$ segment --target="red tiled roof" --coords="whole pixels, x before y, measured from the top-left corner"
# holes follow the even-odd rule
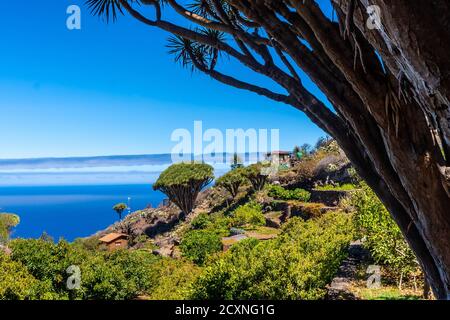
[[[107,243],[110,243],[120,238],[126,238],[127,236],[126,234],[120,233],[110,233],[106,235],[99,239],[99,241]]]

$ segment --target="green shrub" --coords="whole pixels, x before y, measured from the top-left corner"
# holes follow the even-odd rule
[[[366,184],[362,183],[362,188],[355,192],[351,196],[350,205],[356,209],[355,218],[355,223],[361,237],[365,237],[364,246],[369,249],[376,263],[383,264],[392,270],[396,275],[398,281],[403,278],[417,272],[419,267],[414,254],[406,242],[399,228],[384,206],[375,194]]]
[[[81,245],[72,245],[64,241],[55,244],[51,242],[38,239],[17,239],[10,242],[12,252],[11,259],[15,262],[22,264],[38,282],[39,295],[49,299],[104,299],[113,300],[132,299],[143,293],[150,291],[156,282],[158,277],[152,265],[158,258],[147,252],[120,250],[112,252],[94,252],[83,249]],[[71,275],[67,273],[67,268],[73,265],[79,267],[81,272],[81,286],[79,290],[67,290],[67,279]]]
[[[38,281],[30,274],[25,266],[19,262],[12,261],[8,255],[0,251],[0,300],[20,300],[38,298],[37,294],[38,288]]]
[[[203,265],[208,255],[222,250],[222,245],[220,236],[216,233],[212,231],[208,230],[194,230],[187,232],[181,243],[180,246],[183,256],[189,259],[195,263],[199,265]]]
[[[207,229],[215,233],[221,237],[225,237],[230,235],[230,229],[233,225],[233,221],[232,217],[228,216],[224,216],[223,213],[216,213],[209,216],[211,220],[211,225],[209,225]]]
[[[276,239],[262,242],[252,239],[247,239],[236,244],[220,258],[205,268],[201,275],[194,283],[191,298],[196,299],[318,299],[323,298],[326,292],[326,286],[334,276],[347,253],[347,248],[354,235],[350,215],[331,213],[314,220],[304,221],[298,218],[293,218],[285,225],[281,234]]]
[[[153,300],[177,300],[188,299],[189,297],[191,286],[194,281],[198,276],[201,269],[190,261],[187,261],[182,259],[162,258],[156,263],[155,267],[158,273],[159,277],[157,285],[151,290],[149,297]]]
[[[192,220],[191,225],[192,229],[196,230],[200,229],[204,229],[211,225],[212,222],[211,221],[207,213],[200,213],[196,218]]]
[[[305,202],[309,201],[309,200],[311,196],[310,192],[300,188],[292,190],[288,190],[278,185],[271,185],[267,188],[269,189],[268,195],[276,199],[285,200],[297,200]]]
[[[250,202],[237,208],[234,212],[232,216],[232,221],[233,226],[237,227],[250,224],[248,225],[258,226],[265,225],[266,221],[264,216],[262,212],[262,206],[255,202]]]
[[[328,184],[323,186],[318,186],[314,189],[318,190],[322,190],[325,191],[329,190],[340,191],[348,191],[355,190],[357,187],[353,184],[349,183],[345,183],[347,184],[335,185]]]

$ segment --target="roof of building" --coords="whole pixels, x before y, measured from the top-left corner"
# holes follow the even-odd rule
[[[292,153],[288,151],[276,150],[274,151],[269,152],[266,154],[271,155],[289,155]]]
[[[128,235],[121,233],[110,233],[106,235],[99,239],[99,241],[107,243],[110,243],[120,238],[128,237],[126,236]]]

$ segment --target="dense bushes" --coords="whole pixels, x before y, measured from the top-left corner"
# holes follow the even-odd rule
[[[220,258],[205,268],[203,272],[193,286],[192,298],[197,299],[314,299],[323,298],[325,293],[325,286],[331,281],[346,253],[346,249],[353,236],[351,217],[347,215],[334,213],[325,215],[316,220],[303,221],[297,218],[293,218],[284,226],[282,234],[276,239],[262,242],[252,239],[242,241],[234,246]]]
[[[211,225],[211,220],[207,213],[200,213],[196,218],[192,220],[191,225],[192,229],[196,230],[203,229],[204,229]]]
[[[278,185],[270,185],[268,188],[268,195],[276,199],[285,200],[297,200],[305,202],[309,201],[310,197],[311,197],[311,193],[303,189],[298,188],[293,190],[288,190]]]
[[[39,291],[38,285],[39,283],[20,262],[12,261],[8,255],[0,251],[0,300],[18,300],[40,298],[38,291]]]
[[[232,222],[233,226],[237,227],[246,225],[261,226],[265,224],[265,218],[262,212],[262,206],[255,202],[250,202],[237,208],[232,215]]]
[[[192,283],[198,276],[201,270],[202,269],[191,262],[183,259],[161,258],[154,266],[159,276],[158,279],[158,283],[149,293],[149,298],[153,300],[180,300],[189,298]]]
[[[388,267],[395,275],[400,284],[401,278],[406,277],[418,271],[418,264],[414,255],[405,240],[399,228],[384,206],[374,193],[366,184],[362,184],[362,188],[353,193],[351,198],[350,203],[356,210],[355,217],[355,222],[361,237],[365,239],[364,244],[370,251],[376,263],[382,264]]]
[[[186,233],[182,241],[180,246],[183,256],[184,256],[192,261],[197,264],[200,265],[204,264],[208,255],[220,251],[222,247],[221,239],[218,234],[212,231],[208,230],[193,230]]]
[[[130,299],[148,291],[156,285],[158,277],[152,264],[159,259],[146,252],[138,251],[117,250],[113,252],[96,252],[85,250],[78,246],[71,245],[64,241],[55,244],[51,242],[37,239],[18,239],[11,241],[10,246],[12,250],[11,261],[15,263],[14,267],[18,268],[26,281],[33,282],[30,278],[25,276],[25,269],[36,283],[31,287],[34,291],[29,295],[44,299]],[[67,290],[67,279],[71,275],[67,273],[67,268],[73,265],[79,267],[81,272],[81,286],[79,290]],[[24,296],[19,298],[29,298]]]

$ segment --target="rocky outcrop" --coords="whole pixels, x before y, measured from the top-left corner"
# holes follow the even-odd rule
[[[310,200],[311,202],[322,203],[325,205],[330,207],[337,206],[341,200],[342,199],[348,197],[350,193],[350,191],[333,190],[311,190],[311,196]]]
[[[2,252],[8,255],[11,254],[11,249],[8,247],[1,244],[0,245],[0,252]]]

